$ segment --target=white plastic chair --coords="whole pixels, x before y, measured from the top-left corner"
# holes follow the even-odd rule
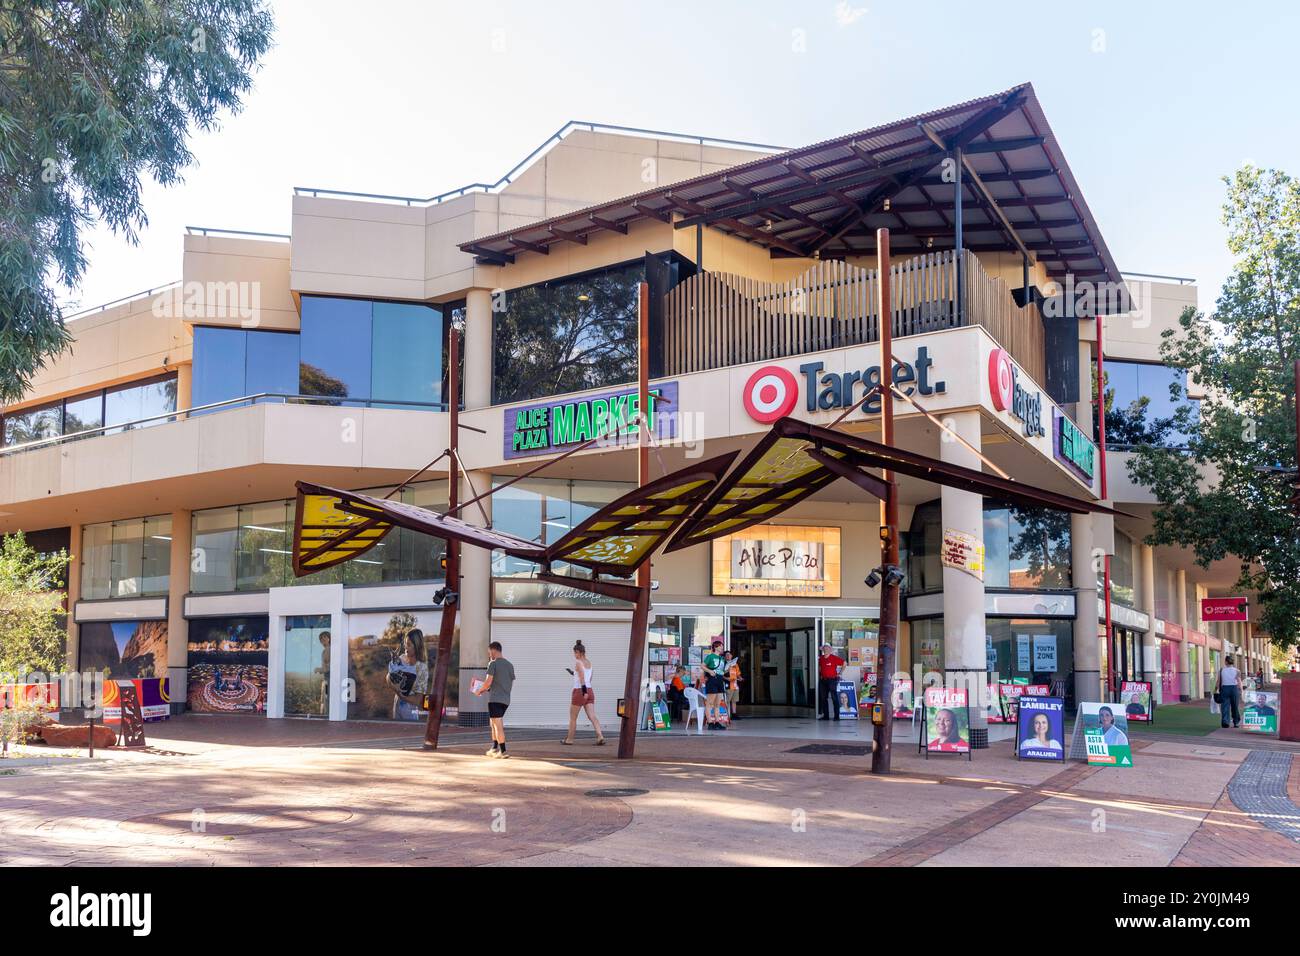
[[[688,687],[683,690],[683,694],[690,706],[684,722],[685,733],[689,735],[689,728],[692,716],[697,716],[698,734],[704,735],[705,709],[706,696],[694,687]]]

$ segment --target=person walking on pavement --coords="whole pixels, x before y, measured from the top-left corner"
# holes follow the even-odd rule
[[[824,713],[818,718],[822,720],[832,719],[838,721],[839,715],[837,687],[840,674],[845,663],[843,659],[834,654],[831,645],[826,644],[822,646],[818,662],[818,706],[826,708]]]
[[[493,746],[486,753],[487,757],[508,758],[503,719],[510,702],[512,688],[515,678],[515,672],[512,663],[503,657],[501,642],[494,641],[489,644],[489,662],[486,679],[474,692],[476,696],[488,695],[488,712]]]
[[[1234,666],[1234,658],[1229,654],[1218,673],[1216,692],[1220,698],[1221,728],[1229,728],[1229,706],[1231,710],[1232,727],[1239,728],[1241,723],[1240,671]]]
[[[575,667],[571,672],[574,678],[574,685],[571,696],[568,736],[560,742],[565,745],[573,745],[579,712],[585,712],[596,733],[596,745],[605,745],[605,740],[595,709],[595,695],[591,685],[594,669],[587,656],[584,644],[579,639],[573,647]]]

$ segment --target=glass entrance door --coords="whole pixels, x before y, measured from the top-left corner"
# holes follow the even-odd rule
[[[285,624],[284,685],[284,716],[329,717],[330,688],[331,620],[329,615],[286,616]]]
[[[769,618],[732,616],[731,621],[731,647],[740,658],[741,678],[738,712],[742,715],[762,716],[812,716],[815,692],[811,679],[811,663],[815,658],[816,620],[811,618]]]

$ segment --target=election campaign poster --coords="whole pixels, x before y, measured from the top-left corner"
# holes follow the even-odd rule
[[[1017,728],[1017,754],[1020,759],[1064,761],[1064,699],[1057,697],[1024,695],[1019,698]]]
[[[914,713],[913,684],[912,679],[903,678],[894,681],[891,691],[891,705],[893,709],[892,716],[896,719],[911,719]]]
[[[925,720],[924,745],[927,756],[931,753],[971,754],[970,744],[968,699],[966,690],[937,687],[928,687],[924,692]]]
[[[857,688],[855,682],[848,680],[840,680],[837,684],[838,715],[840,719],[858,720]]]
[[[1252,691],[1244,706],[1242,717],[1242,726],[1245,731],[1255,733],[1276,734],[1278,730],[1278,715],[1280,696],[1277,692]]]
[[[1153,718],[1152,684],[1148,682],[1134,681],[1124,681],[1121,686],[1120,703],[1128,720],[1150,722]]]
[[[1090,764],[1127,768],[1132,766],[1132,753],[1128,733],[1128,722],[1122,707],[1117,704],[1089,702],[1079,704],[1077,721],[1082,728],[1086,752],[1086,761]]]

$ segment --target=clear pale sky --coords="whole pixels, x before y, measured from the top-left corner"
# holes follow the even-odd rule
[[[1295,72],[1300,53],[1300,5],[1290,2],[1179,2],[1003,3],[734,0],[447,2],[409,0],[285,0],[275,3],[277,35],[242,114],[224,117],[221,130],[192,139],[197,162],[180,187],[146,189],[147,224],[136,247],[98,228],[90,234],[90,270],[65,304],[84,308],[180,278],[185,225],[288,233],[294,185],[425,196],[476,181],[494,181],[570,118],[795,147],[1031,81],[1118,264],[1126,270],[1195,277],[1203,309],[1211,309],[1231,264],[1220,219],[1224,176],[1246,161],[1300,175],[1300,127]]]

